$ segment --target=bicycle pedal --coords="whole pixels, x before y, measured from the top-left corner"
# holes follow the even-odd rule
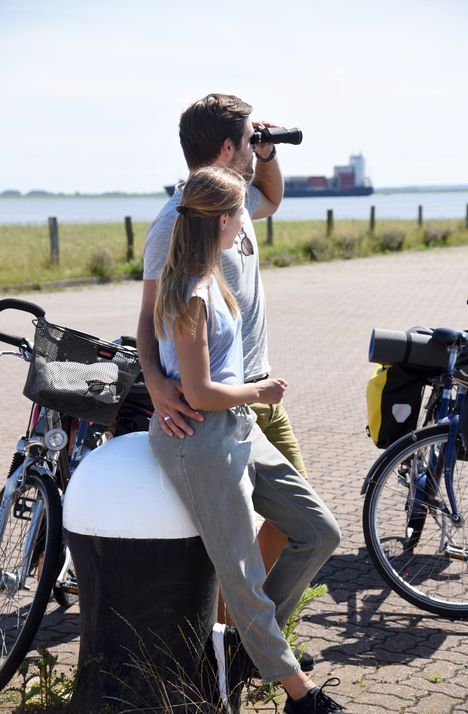
[[[79,591],[78,590],[78,585],[75,583],[71,582],[67,582],[60,585],[60,589],[64,592],[74,595],[78,595]]]
[[[14,507],[14,517],[18,519],[27,521],[31,521],[33,505],[36,503],[35,499],[25,497],[21,497],[16,500]]]
[[[468,561],[468,551],[464,548],[460,546],[456,546],[447,544],[444,549],[449,558],[464,561]]]

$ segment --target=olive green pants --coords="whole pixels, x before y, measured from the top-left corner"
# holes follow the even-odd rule
[[[257,416],[257,423],[260,428],[267,438],[294,467],[306,480],[307,474],[301,453],[298,441],[294,433],[287,413],[282,402],[279,404],[266,405],[261,403],[249,404],[250,408],[254,411]]]

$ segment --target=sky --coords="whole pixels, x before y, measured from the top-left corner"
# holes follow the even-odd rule
[[[153,192],[187,175],[178,139],[178,116],[191,102],[213,91],[238,95],[254,106],[253,118],[303,130],[302,145],[280,147],[279,154],[285,175],[332,174],[334,164],[347,163],[350,153],[364,153],[367,171],[375,187],[468,183],[468,0],[237,0],[176,0],[77,0],[0,0],[0,192],[7,189],[76,192]]]

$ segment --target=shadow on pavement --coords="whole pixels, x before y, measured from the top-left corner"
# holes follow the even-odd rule
[[[319,637],[321,628],[330,633],[325,639],[321,654],[326,661],[337,664],[351,664],[363,666],[376,666],[380,664],[406,664],[418,658],[428,659],[441,647],[448,636],[466,637],[466,625],[418,610],[390,590],[375,571],[369,559],[366,548],[362,547],[357,553],[332,556],[317,576],[316,582],[325,582],[334,604],[328,609],[322,605],[320,612],[303,615],[302,622],[312,624],[310,634]],[[334,644],[326,646],[333,638]]]

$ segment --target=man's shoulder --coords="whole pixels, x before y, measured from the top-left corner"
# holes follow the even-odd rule
[[[158,279],[160,273],[164,265],[169,249],[174,225],[178,215],[176,208],[180,201],[180,190],[176,190],[173,195],[165,204],[161,209],[153,222],[147,232],[144,254],[144,280],[151,280]]]
[[[154,240],[155,237],[159,235],[164,235],[168,230],[171,235],[175,221],[178,215],[176,209],[180,202],[180,190],[176,190],[173,195],[163,206],[150,226],[147,233],[147,240]]]

